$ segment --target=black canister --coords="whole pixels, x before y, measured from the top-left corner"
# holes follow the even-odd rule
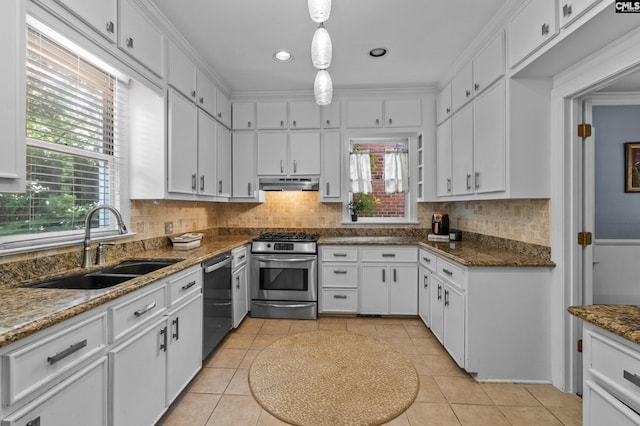
[[[432,233],[436,235],[449,235],[449,219],[448,214],[439,212],[433,214],[432,219]]]

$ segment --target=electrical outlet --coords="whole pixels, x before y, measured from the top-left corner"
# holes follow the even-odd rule
[[[165,222],[164,224],[165,230],[165,234],[169,234],[173,233],[173,222]]]

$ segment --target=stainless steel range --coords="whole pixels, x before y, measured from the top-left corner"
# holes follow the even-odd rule
[[[317,245],[318,235],[301,233],[272,233],[261,235],[253,240],[252,245],[251,268],[250,274],[251,284],[251,317],[272,318],[317,319]]]

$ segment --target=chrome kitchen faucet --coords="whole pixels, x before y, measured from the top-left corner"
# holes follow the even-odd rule
[[[84,268],[91,266],[91,251],[90,240],[91,226],[90,226],[92,217],[96,211],[103,209],[110,210],[115,215],[118,225],[119,234],[123,234],[127,233],[127,229],[124,223],[121,213],[114,207],[107,205],[98,205],[90,210],[87,215],[85,221],[85,227],[84,248],[82,266]]]

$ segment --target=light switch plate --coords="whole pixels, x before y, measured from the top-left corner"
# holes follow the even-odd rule
[[[165,222],[164,224],[165,230],[165,234],[169,234],[173,233],[173,222]]]

